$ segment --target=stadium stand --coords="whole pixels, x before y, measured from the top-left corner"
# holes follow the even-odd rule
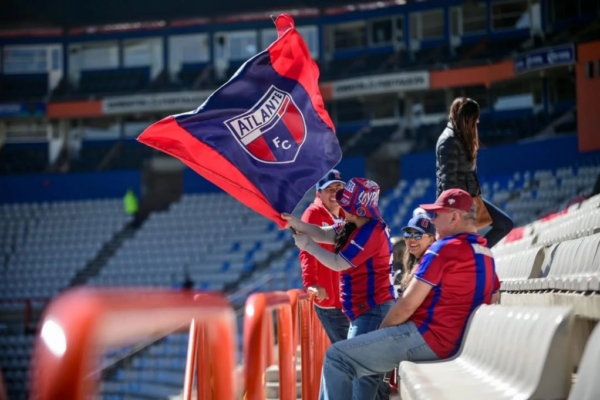
[[[274,224],[253,212],[231,197],[225,194],[211,194],[207,195],[186,195],[166,212],[153,214],[132,239],[126,242],[97,277],[92,278],[90,282],[95,285],[133,285],[172,286],[182,281],[185,273],[189,273],[197,288],[202,289],[221,291],[239,280],[243,272],[251,271],[254,265],[263,261],[286,245],[290,234],[276,229]]]
[[[571,366],[564,361],[569,355],[569,336],[573,318],[568,307],[540,308],[530,307],[484,306],[479,307],[470,320],[464,341],[458,355],[451,360],[423,363],[401,362],[399,370],[402,400],[431,399],[473,399],[483,397],[493,399],[519,398],[523,399],[552,398],[567,398],[571,379]],[[535,341],[527,339],[535,337]]]
[[[5,279],[0,284],[1,299],[50,298],[69,285],[70,281],[77,271],[81,270],[98,255],[104,244],[111,240],[117,233],[127,228],[130,218],[123,213],[122,206],[119,200],[103,200],[99,201],[63,202],[47,204],[20,204],[0,207],[0,214],[2,230],[3,258],[2,267]]]
[[[506,167],[491,174],[480,164],[483,195],[511,215],[517,227],[493,249],[501,282],[501,305],[479,309],[471,321],[461,353],[455,359],[431,364],[402,363],[399,367],[402,399],[558,398],[598,400],[600,335],[600,275],[600,196],[587,198],[600,174],[600,161],[583,155],[597,149],[597,94],[600,36],[600,8],[596,1],[524,0],[372,2],[344,7],[322,0],[318,10],[294,10],[296,21],[321,72],[322,93],[346,158],[359,155],[368,167],[361,171],[388,189],[380,201],[384,218],[396,236],[420,203],[431,201],[435,195],[435,175],[411,173],[421,165],[406,165],[398,172],[397,163],[420,152],[431,152],[446,122],[449,103],[456,96],[474,97],[481,106],[479,132],[483,147],[507,144],[517,147],[550,137],[573,135],[579,154],[548,163],[544,154],[531,154],[531,158],[546,165],[525,168],[509,154],[495,162]],[[194,289],[225,292],[237,312],[238,350],[242,347],[244,303],[249,294],[302,287],[298,252],[289,234],[222,193],[200,193],[185,186],[183,196],[163,209],[137,218],[125,215],[120,199],[126,179],[118,180],[118,174],[136,173],[136,189],[148,190],[147,174],[157,152],[132,140],[148,125],[167,115],[192,110],[236,72],[243,62],[270,44],[274,33],[268,13],[225,17],[236,7],[208,3],[205,8],[220,7],[220,12],[203,11],[210,19],[188,20],[194,16],[166,2],[146,1],[144,19],[154,18],[161,23],[114,23],[123,12],[92,13],[93,0],[89,1],[83,14],[73,8],[54,22],[65,27],[47,31],[0,31],[0,200],[13,203],[0,206],[0,394],[3,377],[10,400],[28,399],[30,358],[40,311],[58,294],[74,286],[115,287],[148,286],[181,291],[188,277]],[[101,381],[98,398],[110,400],[180,399],[189,335],[178,333],[107,351],[95,376]],[[87,201],[86,190],[67,186],[71,174],[112,171]],[[266,375],[267,398],[280,398],[278,369],[270,365]],[[7,8],[0,21],[21,24]],[[300,213],[315,196],[310,191],[296,211]],[[54,12],[39,10],[25,14],[49,16]],[[84,20],[104,25],[79,28]]]

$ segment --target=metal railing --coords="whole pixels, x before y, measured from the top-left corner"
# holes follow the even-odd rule
[[[146,338],[150,335],[163,336],[174,329],[190,323],[195,333],[199,325],[203,327],[203,336],[195,342],[204,344],[202,352],[199,345],[190,353],[196,358],[197,364],[211,366],[211,374],[201,375],[204,380],[197,383],[200,389],[210,386],[218,399],[233,399],[235,391],[235,313],[224,296],[216,294],[203,294],[195,298],[189,293],[158,290],[133,289],[121,290],[74,289],[63,293],[51,302],[40,324],[41,328],[36,341],[32,365],[32,397],[40,400],[87,399],[96,391],[98,381],[92,372],[99,363],[99,353],[107,348],[127,345]]]

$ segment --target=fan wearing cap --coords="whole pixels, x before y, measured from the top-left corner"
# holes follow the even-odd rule
[[[428,216],[423,214],[416,214],[408,223],[408,225],[402,228],[404,241],[405,241],[407,250],[404,254],[404,260],[403,265],[405,266],[404,271],[400,285],[400,292],[405,291],[414,273],[415,268],[419,263],[423,255],[435,240],[436,229]]]
[[[348,338],[352,338],[372,331],[376,329],[392,306],[395,299],[394,289],[391,283],[391,258],[392,248],[386,225],[383,221],[378,207],[379,187],[376,183],[364,178],[352,178],[343,190],[337,192],[336,197],[346,216],[346,223],[335,227],[321,227],[304,223],[285,213],[282,217],[288,221],[288,226],[294,228],[298,233],[294,235],[296,245],[314,256],[325,266],[337,271],[341,271],[341,293],[342,309],[351,322]],[[374,375],[360,378],[355,385],[355,398],[365,399],[374,398],[380,387],[382,399],[389,393],[389,387],[382,381],[382,375]],[[314,242],[335,244],[334,252],[325,250]]]
[[[340,272],[328,268],[322,264],[312,255],[304,250],[300,250],[300,258],[303,284],[306,289],[315,296],[314,308],[316,314],[329,338],[332,343],[346,339],[349,327],[349,321],[342,311],[340,299]],[[344,222],[344,212],[338,204],[335,196],[337,191],[344,188],[345,184],[339,171],[331,170],[316,186],[317,191],[315,199],[304,212],[301,219],[307,223],[323,227],[336,225]],[[320,244],[320,246],[329,251],[334,251],[334,245],[328,244]]]
[[[355,379],[393,370],[402,361],[422,362],[448,358],[455,354],[460,347],[469,318],[479,305],[492,303],[498,300],[499,281],[495,271],[493,255],[486,245],[486,240],[477,234],[475,209],[472,197],[462,189],[452,189],[443,192],[434,204],[420,205],[423,209],[433,214],[432,222],[435,226],[439,239],[428,248],[401,298],[395,303],[378,330],[334,344],[328,348],[322,370],[321,399],[351,399],[350,383]]]

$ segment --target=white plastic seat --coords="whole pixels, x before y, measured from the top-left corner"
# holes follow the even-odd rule
[[[600,369],[600,325],[597,325],[588,340],[577,373],[577,379],[569,395],[568,400],[597,400],[600,394],[600,379],[598,379],[598,372]]]
[[[572,320],[570,309],[566,307],[513,307],[484,305],[479,307],[471,318],[463,344],[458,356],[450,360],[424,363],[402,362],[399,369],[401,395],[403,400],[524,399],[555,399],[564,398],[568,395],[571,379],[571,365],[569,361],[569,337]]]
[[[541,266],[544,258],[544,248],[537,247],[516,253],[496,258],[495,262],[496,268],[496,272],[501,282],[501,289],[504,291],[513,291],[524,290],[527,285],[527,281],[532,278],[538,277],[541,270]]]

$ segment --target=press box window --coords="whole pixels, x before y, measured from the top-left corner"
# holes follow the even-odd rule
[[[393,19],[381,19],[379,20],[372,20],[370,23],[370,36],[371,44],[376,45],[387,45],[392,43],[393,37]]]
[[[410,14],[411,18],[410,23],[411,27],[411,40],[422,40],[437,39],[444,36],[444,13],[442,9]]]

